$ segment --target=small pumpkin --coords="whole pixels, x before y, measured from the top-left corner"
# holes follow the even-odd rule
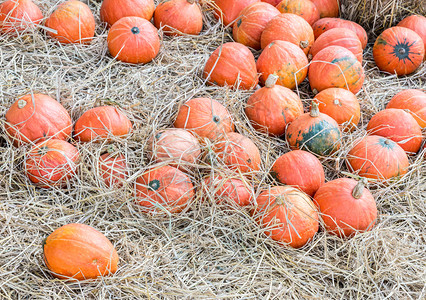
[[[155,7],[154,0],[103,0],[100,10],[100,16],[101,20],[111,26],[120,19],[124,17],[139,17],[150,21],[154,13]]]
[[[139,17],[124,17],[112,25],[109,31],[107,38],[108,47],[110,54],[118,60],[129,63],[147,63],[153,60],[158,54],[160,47],[160,41],[157,29],[148,21]]]
[[[113,274],[117,271],[119,257],[114,247],[108,239],[102,233],[90,226],[83,224],[72,223],[61,227],[52,232],[43,242],[43,258],[46,265],[55,277],[62,279],[72,278],[77,280],[94,279],[100,276],[105,276]]]
[[[102,154],[99,158],[99,166],[100,176],[107,187],[109,188],[111,187],[118,188],[123,186],[123,182],[128,178],[129,174],[128,168],[125,156],[119,153],[117,153],[117,149],[113,146],[109,146],[106,153]]]
[[[375,200],[372,194],[364,186],[363,180],[358,182],[352,179],[346,178],[340,178],[328,182],[319,188],[314,197],[314,202],[317,206],[320,212],[321,217],[324,222],[327,232],[342,237],[349,237],[359,232],[365,232],[372,229],[377,219],[377,208]]]
[[[426,18],[425,16],[417,15],[410,15],[399,22],[397,25],[403,27],[408,28],[414,31],[422,38],[424,45],[425,52],[424,61],[426,58]]]
[[[32,142],[39,142],[51,138],[66,140],[71,136],[72,126],[71,118],[67,111],[59,102],[47,95],[41,94],[26,95],[19,99],[10,107],[5,116],[6,120],[5,128],[8,134],[11,138],[16,146]]]
[[[180,107],[174,125],[177,128],[183,128],[188,130],[197,137],[201,138],[207,138],[213,141],[234,130],[234,125],[230,114],[226,108],[216,100],[209,98],[195,98],[188,101]]]
[[[78,43],[90,43],[94,37],[95,29],[95,19],[89,7],[83,2],[76,0],[68,0],[68,1],[61,3],[56,9],[48,18],[45,23],[46,27],[51,28],[57,32],[49,31],[47,32],[50,36],[57,39],[61,44]]]
[[[274,186],[264,191],[256,198],[255,209],[253,213],[254,218],[260,225],[266,229],[265,234],[282,244],[288,245],[295,248],[299,248],[305,245],[312,239],[319,228],[319,217],[315,206],[306,194],[290,186]]]
[[[421,90],[417,89],[406,89],[396,94],[390,101],[387,105],[385,109],[392,108],[396,108],[403,109],[407,111],[414,117],[421,128],[426,128],[426,93]]]
[[[132,124],[126,115],[113,106],[100,106],[88,110],[76,121],[74,129],[74,138],[81,142],[88,142],[93,141],[98,142],[106,140],[112,136],[121,137],[129,134],[132,129]]]
[[[8,0],[0,4],[0,32],[7,33],[14,33],[21,32],[25,30],[30,27],[34,27],[40,23],[43,18],[42,12],[40,11],[39,7],[30,0]]]
[[[241,43],[247,46],[257,50],[261,48],[261,35],[266,26],[268,22],[276,16],[280,14],[279,10],[273,6],[267,3],[261,2],[255,2],[242,10],[236,21],[233,25],[233,37],[236,42]]]
[[[403,75],[411,74],[413,72],[422,64],[425,54],[425,50],[423,41],[417,33],[410,29],[396,26],[387,29],[378,36],[373,47],[373,56],[377,67],[381,70],[392,74]]]
[[[346,160],[348,167],[352,172],[356,172],[359,176],[376,179],[380,181],[385,181],[393,178],[397,178],[406,174],[409,166],[408,158],[404,150],[396,143],[384,137],[374,135],[370,135],[358,140],[357,140],[352,148],[348,153]]]
[[[313,25],[316,21],[320,19],[320,14],[316,6],[312,1],[308,0],[283,0],[277,4],[276,8],[282,13],[291,13],[299,16],[306,20],[310,24],[308,25]]]
[[[295,149],[308,150],[318,155],[327,155],[331,154],[339,149],[341,144],[341,135],[339,127],[336,121],[327,115],[320,112],[317,103],[313,101],[310,113],[303,114],[296,118],[287,128],[286,137],[291,149]]]
[[[246,105],[245,112],[252,125],[257,131],[264,132],[272,136],[282,136],[285,132],[286,125],[292,122],[295,118],[303,113],[303,105],[298,95],[288,88],[275,84],[279,76],[272,74],[270,74],[263,88],[259,89],[253,94],[249,98]]]
[[[225,26],[227,26],[236,20],[242,10],[246,7],[256,2],[260,2],[260,0],[235,0],[231,1],[227,0],[214,0],[215,5],[214,10],[214,15],[216,19],[220,19]]]
[[[263,85],[269,76],[269,75],[274,74],[278,76],[277,84],[281,85],[290,89],[294,89],[298,85],[306,78],[308,70],[308,60],[302,49],[294,44],[286,41],[276,40],[265,47],[265,48],[260,55],[256,64],[258,72],[261,73],[260,80]]]
[[[56,139],[50,139],[45,141],[35,144],[31,150],[27,153],[24,165],[26,174],[30,180],[40,188],[49,188],[53,186],[63,186],[74,176],[77,169],[77,161],[79,158],[79,153],[76,147],[65,141]]]
[[[320,18],[333,17],[338,17],[339,15],[339,0],[311,0],[315,5],[319,11],[320,15]]]
[[[255,59],[251,51],[247,47],[242,44],[233,42],[228,42],[218,47],[211,55],[207,61],[203,73],[203,77],[207,79],[210,84],[215,84],[221,86],[230,86],[235,88],[239,88],[247,90],[252,89],[258,84],[258,78]]]

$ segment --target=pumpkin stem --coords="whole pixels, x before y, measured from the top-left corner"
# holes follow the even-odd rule
[[[400,48],[398,51],[400,55],[401,54],[402,55],[406,53],[406,50],[404,48]]]
[[[133,34],[139,34],[140,32],[139,28],[135,26],[135,27],[132,28],[131,31]]]
[[[310,52],[307,57],[309,61],[312,60],[313,56]]]
[[[275,74],[270,74],[267,79],[265,83],[265,87],[270,88],[272,88],[276,83],[279,77]]]
[[[107,150],[106,150],[108,154],[111,154],[117,151],[118,150],[115,146],[111,144],[112,145],[108,145]]]
[[[300,41],[300,47],[303,49],[309,46],[309,42],[305,40],[306,41]]]
[[[334,105],[339,105],[340,107],[341,103],[339,100],[340,99],[334,99],[334,103],[333,101]]]
[[[320,114],[319,107],[318,103],[313,100],[311,105],[310,116],[313,117],[318,117]]]
[[[313,89],[312,91],[315,95],[318,94],[318,90],[317,89]]]
[[[356,199],[358,199],[362,196],[364,189],[364,185],[366,184],[367,180],[364,178],[363,178],[359,180],[357,184],[354,188],[352,192],[352,196]]]
[[[22,99],[18,101],[18,108],[20,109],[24,108],[27,104],[27,101]]]

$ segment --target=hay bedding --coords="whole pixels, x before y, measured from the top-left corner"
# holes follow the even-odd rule
[[[229,209],[200,199],[211,197],[198,189],[192,210],[170,217],[152,217],[140,212],[133,203],[131,182],[153,164],[146,156],[146,142],[155,129],[171,127],[178,105],[193,97],[205,96],[217,99],[229,108],[235,119],[237,131],[253,139],[262,152],[262,171],[255,179],[258,192],[272,182],[267,173],[273,161],[281,154],[290,150],[282,140],[266,137],[253,131],[243,113],[244,104],[250,93],[206,86],[200,76],[207,57],[218,45],[231,39],[229,30],[225,30],[211,17],[211,7],[205,3],[205,28],[200,37],[164,38],[161,52],[154,62],[143,66],[130,66],[113,60],[107,53],[106,30],[98,26],[96,39],[88,46],[75,45],[61,46],[46,38],[42,32],[32,32],[20,37],[0,37],[0,262],[0,299],[133,299],[138,298],[161,299],[223,299],[233,298],[256,299],[417,299],[426,298],[426,207],[425,203],[426,189],[425,163],[420,156],[410,157],[411,169],[403,180],[385,187],[370,183],[369,187],[376,198],[379,212],[378,225],[371,231],[347,240],[341,240],[320,231],[311,243],[300,250],[285,248],[265,237],[246,211]],[[117,190],[105,188],[97,177],[97,157],[107,146],[100,144],[82,144],[78,146],[83,158],[79,176],[64,189],[40,190],[29,184],[22,170],[23,159],[26,148],[15,148],[7,141],[4,129],[4,115],[11,104],[20,96],[32,92],[46,93],[60,101],[69,111],[74,121],[87,109],[103,104],[117,105],[127,113],[134,125],[134,134],[127,140],[116,139],[114,143],[129,161],[132,176],[125,187]],[[118,272],[113,276],[86,282],[69,282],[53,279],[42,261],[41,241],[56,228],[71,222],[80,222],[93,226],[105,234],[115,245],[120,257]],[[425,88],[426,65],[412,75],[399,78],[381,73],[375,67],[369,46],[365,54],[366,81],[359,97],[362,106],[363,118],[358,129],[351,135],[343,136],[343,146],[335,158],[322,158],[328,180],[344,176],[347,171],[343,159],[354,139],[365,134],[364,130],[370,117],[383,108],[393,95],[404,88]],[[212,170],[210,166],[201,162],[201,168],[192,175],[195,183]],[[51,12],[58,1],[34,1],[42,7],[45,15]],[[305,81],[298,89],[306,105],[312,96]],[[99,25],[99,1],[88,1]],[[381,1],[369,1],[368,6]],[[403,5],[401,1],[389,1]]]

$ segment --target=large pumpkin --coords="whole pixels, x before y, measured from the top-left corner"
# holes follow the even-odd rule
[[[265,48],[260,55],[256,64],[258,72],[261,73],[260,80],[263,85],[269,76],[269,75],[274,74],[279,76],[277,83],[278,84],[288,88],[293,89],[305,79],[308,71],[308,60],[302,49],[292,43],[285,41],[276,40],[265,47]]]
[[[188,101],[180,107],[178,114],[174,123],[174,126],[178,128],[183,128],[188,130],[200,138],[207,138],[214,141],[229,132],[234,131],[234,125],[230,114],[226,108],[216,100],[208,98],[195,98]]]
[[[114,247],[108,239],[100,232],[89,225],[72,223],[58,228],[43,241],[43,258],[46,265],[55,277],[63,279],[73,278],[77,280],[94,279],[100,276],[104,276],[116,273],[118,262],[118,255]]]
[[[308,76],[311,89],[315,92],[319,92],[325,89],[334,87],[339,88],[345,88],[356,94],[362,87],[365,77],[364,71],[362,66],[353,53],[347,49],[340,46],[330,46],[318,52],[313,58],[309,67]]]
[[[348,153],[346,161],[350,170],[357,173],[361,176],[376,179],[383,181],[393,178],[397,178],[404,175],[407,171],[409,166],[408,158],[404,150],[396,143],[384,137],[373,135],[369,135],[355,142],[354,146]]]
[[[185,209],[190,203],[194,195],[194,188],[190,178],[183,172],[173,167],[167,165],[159,168],[152,168],[137,178],[136,182],[135,193],[137,202],[141,205],[144,212],[155,214],[163,214],[168,212],[173,213],[178,213]]]
[[[320,18],[333,17],[338,17],[339,15],[339,0],[311,0],[316,6],[318,9],[320,14]]]
[[[148,63],[157,56],[160,48],[160,41],[157,29],[148,21],[139,17],[125,17],[114,23],[109,32],[107,37],[108,47],[110,54],[117,59],[124,62],[137,64],[138,63]]]
[[[11,33],[22,32],[28,28],[33,27],[40,23],[43,18],[42,12],[40,11],[39,7],[30,0],[8,0],[0,4],[0,32],[7,33]]]
[[[283,135],[287,124],[292,122],[295,118],[303,113],[303,105],[298,95],[288,88],[275,84],[279,76],[270,74],[263,88],[259,89],[253,94],[249,98],[246,105],[245,112],[253,127],[260,132],[264,132],[272,136],[279,136]]]
[[[214,16],[218,19],[220,19],[225,26],[231,24],[239,15],[242,10],[246,7],[256,2],[260,2],[260,0],[235,0],[231,1],[227,0],[214,0],[215,5],[214,10]]]
[[[24,96],[18,100],[10,107],[5,116],[6,120],[5,128],[11,138],[16,146],[31,142],[38,142],[50,138],[66,140],[71,136],[72,128],[72,123],[71,118],[67,111],[59,102],[47,95],[39,94],[32,94]]]
[[[90,109],[87,111],[76,121],[74,129],[74,138],[82,142],[87,142],[94,141],[98,142],[106,140],[112,136],[120,137],[129,134],[132,128],[132,124],[126,115],[113,106],[102,106]]]
[[[424,59],[426,59],[426,18],[425,16],[417,15],[410,15],[398,23],[397,26],[408,28],[414,31],[422,38],[424,45],[425,51],[425,55]]]
[[[418,89],[406,89],[396,94],[390,101],[385,108],[396,108],[403,109],[407,111],[415,118],[417,122],[422,128],[426,128],[426,93]]]
[[[106,153],[102,154],[99,158],[99,166],[100,176],[107,187],[112,187],[117,188],[123,186],[123,182],[128,178],[129,172],[125,156],[117,152],[117,149],[111,146],[109,146]]]
[[[374,115],[370,120],[367,126],[367,130],[372,134],[385,137],[395,142],[404,149],[407,153],[412,155],[418,152],[422,143],[422,135],[421,128],[411,114],[401,109],[390,108],[381,111]]]
[[[154,0],[103,0],[100,10],[100,17],[102,21],[108,23],[109,26],[112,26],[115,22],[124,17],[139,17],[150,21],[154,13],[155,7]]]
[[[94,36],[95,30],[95,19],[89,7],[83,2],[75,0],[70,0],[60,4],[52,14],[48,18],[45,23],[45,26],[56,31],[56,32],[49,30],[48,33],[51,37],[56,38],[59,42],[64,44],[73,43],[90,43]]]
[[[203,73],[203,77],[207,79],[210,84],[216,84],[220,86],[230,86],[236,88],[246,89],[246,90],[254,88],[258,83],[258,78],[255,59],[251,51],[245,46],[239,43],[229,42],[218,47],[211,55],[207,61]]]
[[[291,149],[295,149],[308,150],[318,155],[329,155],[336,151],[340,148],[341,140],[341,134],[337,122],[326,114],[320,113],[317,103],[313,101],[310,113],[303,114],[296,118],[287,128],[286,137]]]
[[[254,49],[261,49],[261,35],[267,24],[271,19],[280,14],[279,10],[273,6],[267,3],[261,2],[256,2],[243,9],[237,19],[233,25],[233,37],[235,41],[243,44]]]
[[[26,158],[24,166],[26,174],[33,183],[42,188],[49,188],[53,186],[61,186],[66,185],[69,179],[74,176],[77,168],[77,161],[79,158],[79,153],[76,147],[65,141],[56,139],[50,139],[45,141],[38,143],[26,154]]]
[[[264,191],[256,198],[256,207],[253,213],[254,217],[259,224],[266,229],[264,233],[280,243],[288,245],[295,248],[301,247],[311,240],[319,228],[319,218],[315,206],[306,194],[290,186],[276,186]]]
[[[281,13],[291,13],[299,16],[306,20],[311,26],[320,18],[320,14],[316,6],[312,1],[308,0],[284,0],[279,3],[276,7]]]
[[[412,30],[404,27],[395,26],[387,29],[378,36],[373,47],[373,56],[377,67],[381,70],[392,74],[405,75],[412,73],[422,64],[425,53],[424,43],[420,36]]]
[[[363,180],[358,182],[352,179],[346,178],[340,178],[328,182],[319,188],[314,197],[314,202],[318,207],[321,217],[324,222],[327,232],[343,237],[349,237],[359,232],[364,232],[372,229],[377,219],[377,209],[375,199],[368,189],[364,188]]]
[[[320,161],[315,156],[308,152],[301,150],[295,150],[286,153],[277,158],[271,169],[271,175],[283,184],[293,186],[304,192],[312,197],[318,189],[318,188],[324,184],[325,180],[324,169]]]

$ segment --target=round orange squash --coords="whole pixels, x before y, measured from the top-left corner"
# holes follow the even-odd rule
[[[230,24],[236,20],[242,10],[246,7],[256,2],[260,2],[260,0],[235,0],[231,1],[227,0],[213,0],[215,4],[214,11],[214,15],[216,19],[220,19],[225,26]]]
[[[396,94],[390,101],[385,108],[396,108],[403,109],[407,111],[414,117],[421,128],[426,128],[426,93],[418,89],[406,89]]]
[[[112,25],[107,38],[109,53],[118,60],[129,63],[147,63],[153,60],[158,54],[160,47],[160,41],[157,29],[148,21],[139,17],[124,17]]]
[[[101,20],[111,26],[120,19],[126,17],[139,17],[150,21],[154,13],[155,7],[154,0],[103,0],[100,10],[100,16]]]
[[[320,18],[320,14],[316,6],[312,1],[308,0],[283,0],[277,4],[276,8],[282,13],[291,13],[297,15],[301,17],[309,23],[309,25],[313,25]]]
[[[72,278],[77,280],[94,279],[100,276],[106,276],[116,273],[119,257],[114,247],[111,243],[102,233],[90,226],[83,224],[72,223],[58,228],[43,241],[43,258],[46,265],[55,277],[63,279]]]
[[[320,14],[320,18],[333,17],[338,17],[339,15],[339,0],[311,0],[316,6]]]
[[[125,156],[117,152],[116,148],[111,146],[107,148],[107,152],[103,154],[99,157],[99,166],[100,176],[107,187],[109,188],[111,187],[118,188],[123,186],[123,182],[128,178],[129,174],[128,168]]]
[[[95,19],[89,7],[83,2],[76,0],[69,0],[60,4],[56,9],[48,18],[45,23],[45,26],[56,31],[56,33],[52,31],[48,31],[48,34],[52,37],[57,39],[61,44],[76,43],[90,43],[94,37],[95,29]]]
[[[7,33],[16,33],[21,32],[29,28],[33,28],[40,23],[43,18],[42,12],[40,11],[39,7],[30,0],[8,0],[0,4],[0,32]]]
[[[405,18],[396,25],[407,28],[408,28],[414,31],[422,38],[424,45],[425,52],[424,61],[426,58],[426,18],[425,16],[417,15],[412,15]]]
[[[207,61],[203,73],[203,77],[207,79],[210,84],[215,84],[221,86],[229,86],[248,90],[254,88],[258,83],[258,78],[255,59],[251,51],[247,47],[242,44],[233,42],[228,42],[218,47],[211,55]]]

